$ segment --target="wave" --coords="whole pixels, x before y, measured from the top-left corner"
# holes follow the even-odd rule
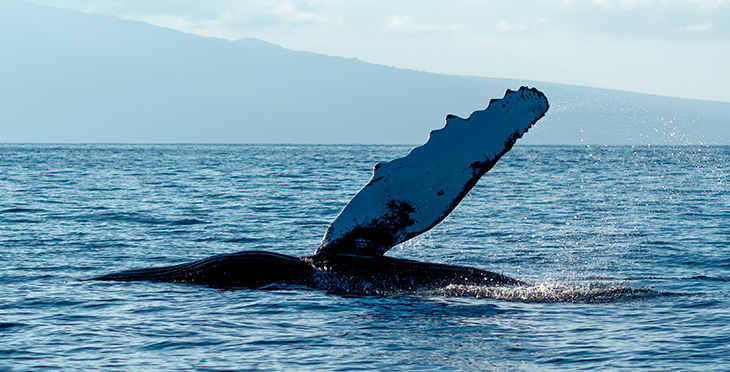
[[[561,302],[568,303],[605,303],[642,300],[657,297],[676,295],[672,293],[657,291],[650,288],[634,288],[618,283],[607,284],[603,283],[540,283],[515,286],[498,287],[451,285],[434,291],[434,295],[457,297],[471,297],[510,301],[545,303]]]
[[[583,280],[598,280],[625,281],[696,281],[725,282],[730,281],[730,276],[718,276],[696,275],[698,276],[678,277],[648,276],[644,277],[625,278],[613,277],[590,276]]]
[[[434,297],[458,297],[487,299],[517,302],[546,303],[581,303],[592,304],[633,301],[639,301],[658,297],[675,296],[680,294],[655,290],[651,288],[634,288],[618,282],[610,283],[592,282],[588,283],[566,282],[528,283],[517,285],[496,286],[451,284],[440,287],[419,288],[417,283],[412,290],[401,286],[390,286],[380,280],[370,280],[338,277],[334,276],[319,276],[315,287],[337,295],[372,296],[397,297],[401,296]],[[265,289],[280,289],[281,285],[273,285]]]

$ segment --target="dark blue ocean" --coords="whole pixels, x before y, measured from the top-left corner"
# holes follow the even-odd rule
[[[562,371],[567,370],[686,371],[729,371],[730,363],[730,147],[525,147],[518,144],[480,181],[451,216],[429,232],[390,250],[388,256],[477,267],[523,280],[528,284],[511,288],[449,286],[441,289],[417,292],[350,293],[281,286],[255,290],[224,290],[185,284],[142,282],[97,282],[88,278],[128,269],[178,264],[217,254],[261,249],[292,255],[310,255],[339,211],[368,180],[374,164],[405,155],[412,146],[214,145],[0,145],[0,371],[76,370],[181,371],[260,370]]]

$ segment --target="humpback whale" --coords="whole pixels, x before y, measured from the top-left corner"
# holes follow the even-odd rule
[[[432,228],[449,215],[483,175],[547,112],[549,105],[545,95],[536,89],[522,86],[518,91],[507,90],[503,98],[491,100],[486,109],[474,112],[466,119],[448,114],[444,128],[432,131],[426,144],[413,149],[404,157],[375,165],[371,179],[349,202],[328,227],[320,244],[312,256],[296,257],[271,252],[249,251],[219,255],[188,263],[173,266],[132,270],[100,276],[93,279],[112,281],[136,281],[141,280],[198,284],[221,288],[257,288],[273,285],[298,285],[315,288],[361,291],[433,289],[452,284],[498,286],[520,284],[518,280],[499,274],[475,268],[414,261],[383,256],[389,249]]]

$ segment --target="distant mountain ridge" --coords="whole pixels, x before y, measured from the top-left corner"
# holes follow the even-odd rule
[[[424,144],[430,131],[442,127],[447,113],[466,117],[473,111],[485,108],[491,98],[501,98],[506,90],[529,84],[543,91],[551,102],[550,112],[519,143],[532,144],[581,144],[678,145],[689,144],[730,145],[730,103],[681,99],[603,89],[516,80],[446,75],[387,67],[350,59],[289,50],[255,39],[232,41],[198,36],[134,21],[36,5],[13,0],[0,2],[0,142],[99,143],[392,143]]]

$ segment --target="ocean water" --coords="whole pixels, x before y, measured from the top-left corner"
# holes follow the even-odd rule
[[[405,155],[411,146],[212,145],[0,145],[0,371],[75,370],[125,370],[204,371],[239,370],[446,370],[535,371],[543,370],[730,371],[730,147],[523,147],[519,143],[482,179],[456,210],[436,228],[387,252],[389,256],[476,267],[505,274],[527,282],[518,288],[451,287],[419,292],[352,293],[280,286],[263,289],[222,290],[186,284],[139,282],[98,282],[85,279],[121,270],[183,263],[216,254],[250,250],[264,250],[292,255],[312,254],[330,221],[369,178],[373,164]]]

